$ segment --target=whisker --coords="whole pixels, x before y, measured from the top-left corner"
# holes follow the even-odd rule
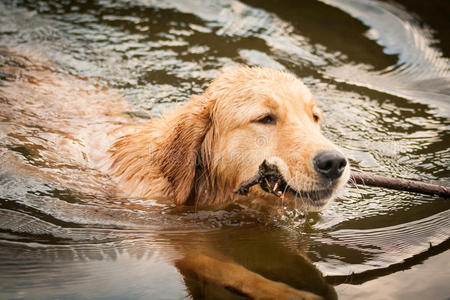
[[[284,193],[286,193],[289,185],[290,187],[291,185],[291,184],[294,180],[294,178],[290,178],[290,179],[286,181],[286,185],[284,189]],[[297,200],[298,196],[297,193],[293,193],[294,195],[294,205],[295,209],[298,209],[298,204]],[[297,177],[298,175],[296,171],[295,176],[295,181],[297,181]]]
[[[358,184],[356,184],[356,179],[353,173],[350,174],[350,178],[349,182],[351,182],[351,183],[356,189],[360,198],[362,199],[362,197],[363,197],[360,189],[359,188]],[[364,186],[366,185],[364,184],[363,184]]]

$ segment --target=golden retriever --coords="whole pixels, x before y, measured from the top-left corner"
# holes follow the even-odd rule
[[[42,139],[53,142],[51,146],[42,144],[39,151],[45,160],[58,162],[71,160],[99,170],[111,177],[117,185],[116,193],[133,197],[163,197],[173,199],[175,204],[217,205],[226,204],[245,197],[232,192],[241,184],[256,174],[260,165],[265,161],[277,166],[282,179],[278,186],[278,196],[259,186],[250,188],[248,196],[271,203],[283,203],[305,210],[320,210],[348,181],[350,173],[347,160],[335,145],[323,136],[320,129],[321,113],[307,87],[297,78],[290,73],[264,68],[238,67],[222,73],[209,86],[203,94],[195,96],[182,107],[146,123],[134,124],[124,113],[126,106],[119,94],[90,83],[84,78],[59,75],[45,63],[8,53],[4,56],[15,63],[3,63],[2,72],[14,78],[6,81],[0,88],[1,108],[8,117],[33,126],[37,124],[42,127]],[[9,122],[9,131],[19,131],[13,122]]]
[[[257,173],[262,162],[266,160],[277,166],[283,178],[281,193],[285,201],[305,210],[320,210],[349,179],[349,167],[346,159],[336,146],[323,136],[320,130],[321,112],[308,88],[292,74],[265,68],[240,67],[225,72],[216,78],[202,95],[195,96],[181,108],[133,129],[133,133],[120,137],[109,150],[111,164],[107,168],[108,173],[113,175],[122,190],[135,197],[145,197],[161,194],[172,197],[177,205],[188,204],[210,205],[228,203],[239,198],[233,191],[237,186]],[[250,196],[278,202],[277,197],[258,186],[250,189]]]
[[[1,153],[2,168],[42,177],[52,182],[95,192],[120,194],[129,197],[170,198],[178,205],[190,204],[212,206],[224,205],[247,197],[233,191],[258,173],[263,162],[275,166],[280,178],[275,185],[255,185],[248,190],[249,198],[260,200],[271,205],[285,204],[305,210],[321,210],[349,180],[349,168],[347,160],[335,145],[323,136],[320,129],[321,113],[308,89],[300,80],[290,73],[264,68],[240,67],[224,72],[214,80],[203,94],[195,96],[182,107],[147,122],[135,121],[125,114],[126,103],[119,94],[77,76],[60,74],[47,62],[29,55],[23,56],[6,49],[0,49],[0,100],[2,145],[23,153],[32,164],[6,150]],[[202,254],[187,251],[185,258],[178,263],[180,268],[196,273],[198,277],[224,285],[255,298],[318,299],[315,295],[294,289],[284,284],[271,281],[236,264],[223,262]]]

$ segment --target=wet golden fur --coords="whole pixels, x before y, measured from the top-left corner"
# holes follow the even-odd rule
[[[39,124],[43,129],[38,133],[43,140],[51,139],[52,145],[40,145],[39,153],[44,155],[49,162],[74,161],[110,176],[118,187],[115,193],[135,197],[171,197],[176,204],[218,205],[231,202],[244,197],[231,193],[239,184],[257,173],[258,167],[265,159],[276,163],[288,184],[299,191],[314,191],[328,186],[314,170],[312,159],[318,152],[326,150],[340,151],[320,133],[320,113],[310,92],[304,84],[292,74],[265,68],[240,67],[225,72],[214,80],[203,94],[195,96],[183,106],[158,118],[145,123],[133,121],[123,113],[126,106],[118,94],[97,85],[93,85],[83,78],[58,74],[44,63],[16,55],[7,54],[15,60],[14,64],[4,63],[2,71],[12,77],[0,87],[1,107],[10,117],[28,125]],[[314,201],[287,193],[284,201],[302,209],[311,210],[320,210],[348,180],[349,172],[348,167],[333,189],[333,195],[320,201]],[[256,186],[251,188],[249,197],[262,199],[278,204],[281,200]],[[257,121],[267,115],[276,117],[276,124],[263,124]],[[7,130],[20,132],[12,120]],[[94,186],[99,177],[84,181]],[[55,170],[54,179],[61,181],[60,172]]]
[[[285,179],[298,189],[312,190],[323,185],[313,170],[311,159],[319,151],[336,148],[321,135],[319,123],[314,118],[319,112],[308,89],[294,75],[269,69],[241,67],[226,72],[213,81],[204,94],[194,97],[182,107],[149,122],[136,122],[123,113],[126,109],[126,103],[118,93],[90,82],[85,78],[59,73],[50,67],[48,62],[0,49],[0,161],[3,172],[39,178],[75,190],[97,195],[120,195],[139,197],[172,197],[177,205],[189,203],[213,205],[227,203],[240,198],[231,192],[239,183],[253,176],[264,159],[277,164]],[[195,249],[184,249],[185,256],[177,262],[177,267],[184,273],[194,273],[195,277],[238,291],[256,299],[321,299],[315,295],[266,278],[237,264],[218,260]],[[305,259],[313,271],[304,278],[312,278],[323,286],[326,294],[336,295],[316,268]],[[279,199],[255,186],[249,196],[279,203]],[[284,200],[306,209],[319,209],[304,199],[288,196]],[[263,124],[254,121],[269,113],[277,115],[277,124]],[[335,189],[339,189],[348,180],[348,168]]]
[[[313,169],[312,159],[319,151],[336,150],[335,146],[320,133],[320,113],[311,94],[301,81],[289,73],[263,68],[240,67],[224,73],[214,80],[202,95],[195,96],[182,107],[146,124],[138,125],[133,133],[120,138],[109,151],[112,161],[110,168],[111,174],[117,178],[122,189],[137,197],[145,197],[160,193],[172,196],[177,204],[193,203],[202,204],[217,204],[229,202],[239,198],[231,192],[243,181],[256,174],[258,167],[264,159],[272,159],[278,162],[284,176],[295,189],[310,191],[321,187],[319,176]],[[254,121],[267,114],[271,114],[277,117],[277,125],[263,124]],[[264,192],[258,187],[254,187],[250,193],[254,196],[279,201],[276,197]],[[311,208],[307,199],[291,199],[301,208]],[[342,186],[348,179],[348,169],[336,189]]]

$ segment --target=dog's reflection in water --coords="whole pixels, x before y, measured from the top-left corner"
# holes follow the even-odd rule
[[[187,286],[192,296],[197,299],[227,299],[234,298],[239,299],[247,297],[257,299],[337,299],[336,294],[332,286],[327,283],[321,273],[310,261],[306,256],[298,243],[303,243],[297,240],[289,246],[283,245],[286,241],[281,238],[282,233],[278,230],[271,231],[260,228],[253,228],[242,234],[243,230],[229,231],[224,234],[217,235],[212,241],[186,250],[186,255],[175,264],[183,275]],[[250,234],[251,238],[245,240]]]
[[[94,84],[83,78],[59,74],[47,63],[0,48],[2,82],[0,88],[0,108],[2,112],[2,134],[6,137],[2,145],[9,150],[1,157],[9,171],[34,176],[70,189],[78,190],[102,197],[110,195],[144,199],[150,197],[171,198],[176,205],[221,206],[250,197],[269,205],[284,205],[299,209],[316,211],[322,209],[348,181],[349,169],[347,160],[338,149],[320,133],[321,113],[308,89],[292,74],[269,69],[242,67],[227,71],[214,80],[202,95],[195,96],[182,107],[159,118],[148,121],[134,120],[125,114],[126,103],[119,94]],[[301,255],[259,255],[270,254],[270,242],[259,249],[230,247],[244,253],[253,253],[244,262],[232,253],[220,253],[233,259],[234,263],[194,247],[183,249],[185,257],[176,264],[186,277],[187,284],[195,295],[200,291],[217,292],[215,288],[200,287],[197,283],[208,282],[234,293],[254,298],[315,297],[295,289],[301,287],[307,289],[304,280],[313,278],[324,287],[315,292],[329,297],[333,294],[316,269]],[[266,161],[277,170],[277,174],[248,189],[245,194],[232,192],[258,173],[259,167]],[[293,274],[289,272],[295,265],[308,271]],[[282,265],[291,266],[284,271],[274,267]]]

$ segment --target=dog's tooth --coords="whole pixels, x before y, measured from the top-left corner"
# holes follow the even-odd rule
[[[277,192],[279,191],[277,191],[278,189],[278,182],[276,182],[273,188],[274,191]]]
[[[273,191],[272,187],[268,181],[267,178],[264,178],[265,181],[267,186],[270,191]]]

